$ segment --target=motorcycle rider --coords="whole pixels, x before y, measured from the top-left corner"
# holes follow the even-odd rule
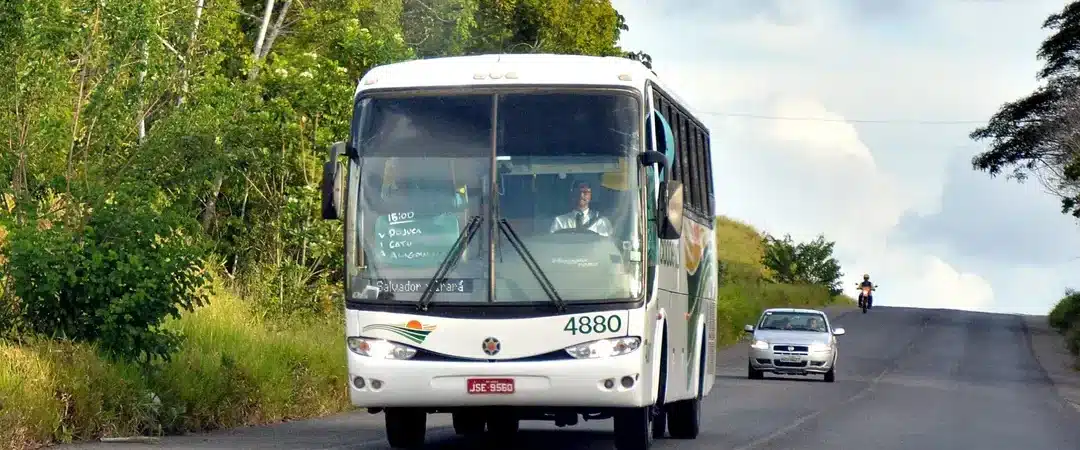
[[[870,276],[867,274],[863,274],[863,281],[859,285],[860,292],[864,288],[869,287],[871,290],[866,296],[865,298],[867,309],[872,309],[872,293],[874,288],[873,284],[870,280]]]

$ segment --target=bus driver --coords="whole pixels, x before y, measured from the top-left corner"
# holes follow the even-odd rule
[[[613,230],[611,222],[596,211],[589,208],[591,200],[591,185],[586,181],[578,181],[571,191],[571,200],[574,205],[570,212],[556,217],[551,226],[550,232],[554,233],[559,230],[576,228],[577,229],[586,229],[605,237],[610,236]]]

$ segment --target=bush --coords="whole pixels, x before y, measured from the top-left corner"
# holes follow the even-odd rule
[[[1080,356],[1080,320],[1075,320],[1072,325],[1065,333],[1066,346],[1073,355]]]
[[[28,330],[44,336],[99,343],[102,350],[113,356],[149,362],[154,357],[166,357],[179,346],[180,336],[160,328],[163,319],[203,304],[206,297],[205,286],[208,278],[199,265],[205,250],[184,229],[192,224],[180,214],[150,198],[125,191],[103,196],[99,208],[83,208],[85,215],[66,217],[54,223],[46,213],[15,225],[9,236],[7,272],[13,283],[13,292],[20,300],[19,320]]]
[[[1064,333],[1080,319],[1080,293],[1068,288],[1065,296],[1058,302],[1048,315],[1048,322],[1050,326]]]
[[[840,279],[843,275],[839,262],[832,254],[835,242],[826,241],[822,234],[810,242],[795,243],[789,234],[780,239],[765,234],[764,239],[765,252],[762,258],[762,263],[772,273],[771,280],[779,283],[796,284],[817,284],[827,287],[833,295],[839,295],[843,291],[840,285]]]

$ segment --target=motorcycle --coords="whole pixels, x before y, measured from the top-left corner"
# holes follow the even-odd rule
[[[872,291],[877,289],[878,285],[868,286],[862,286],[859,284],[856,285],[859,286],[861,291],[858,298],[858,304],[864,314],[868,311],[867,310],[872,308],[872,305],[870,305],[869,298]]]

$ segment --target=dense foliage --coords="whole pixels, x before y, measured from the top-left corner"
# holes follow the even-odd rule
[[[231,288],[254,302],[261,314],[318,316],[336,312],[341,262],[341,223],[319,220],[317,181],[325,147],[347,135],[354,82],[373,66],[412,58],[495,52],[536,52],[623,56],[651,64],[648,54],[623,52],[616,44],[626,20],[605,0],[329,0],[314,2],[287,0],[149,0],[131,3],[90,0],[11,0],[0,6],[0,130],[0,191],[5,212],[0,220],[0,332],[11,339],[24,333],[97,342],[112,355],[149,361],[174,351],[180,336],[159,328],[164,318],[195,307],[207,300],[206,270],[226,274]]]

